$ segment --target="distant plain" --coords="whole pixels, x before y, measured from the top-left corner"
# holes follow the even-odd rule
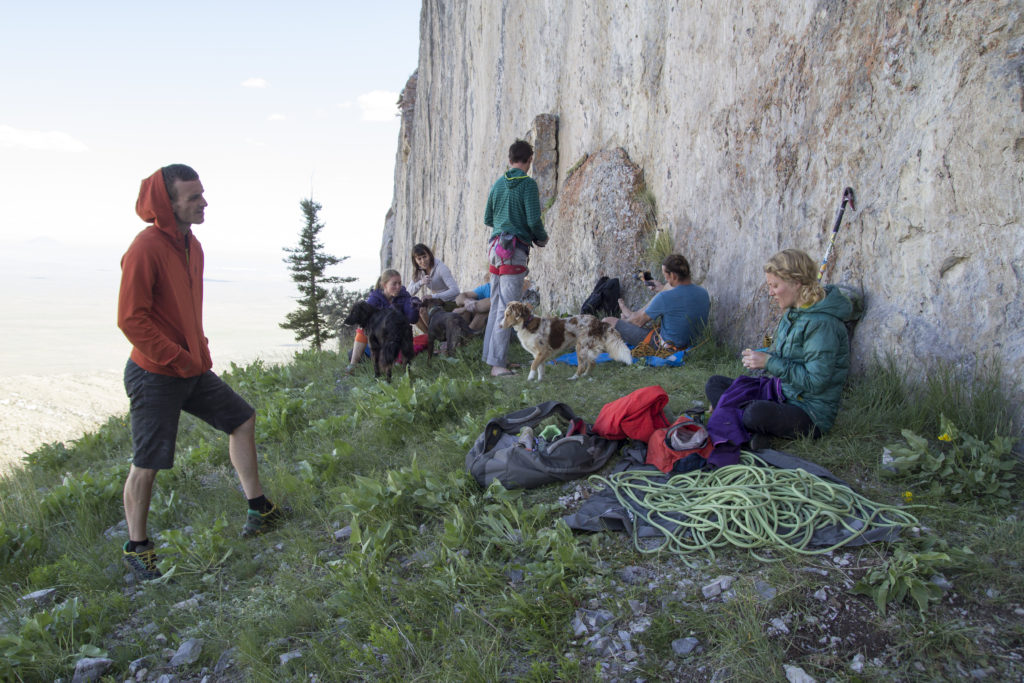
[[[0,336],[0,472],[43,443],[73,439],[128,409],[120,376],[131,347],[115,324],[122,248],[72,247],[41,239],[0,248],[0,316],[3,332]],[[283,263],[274,255],[227,255],[206,252],[206,265],[204,318],[216,371],[227,369],[231,362],[244,363],[260,358],[268,362],[288,361],[301,346],[278,324],[295,305],[296,290]]]

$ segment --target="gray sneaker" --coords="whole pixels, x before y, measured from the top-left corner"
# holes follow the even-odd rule
[[[153,543],[149,541],[144,545],[137,547],[135,551],[129,551],[127,541],[123,547],[123,563],[132,573],[138,581],[149,581],[160,578],[162,574],[156,565],[158,560]]]

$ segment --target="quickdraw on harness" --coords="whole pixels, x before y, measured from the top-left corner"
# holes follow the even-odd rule
[[[527,271],[526,265],[518,265],[505,263],[513,257],[518,243],[523,243],[518,237],[509,233],[502,233],[493,237],[490,242],[490,246],[494,249],[495,254],[499,257],[502,263],[496,267],[493,263],[489,267],[489,273],[497,275],[518,275]]]

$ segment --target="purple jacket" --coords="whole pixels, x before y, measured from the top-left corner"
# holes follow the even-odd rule
[[[779,403],[784,402],[780,378],[765,376],[759,377],[739,376],[721,396],[708,421],[707,428],[714,450],[707,460],[717,466],[735,464],[739,462],[740,445],[748,441],[750,437],[742,423],[744,407],[750,402],[756,400],[767,400]]]
[[[404,286],[403,286],[393,300],[389,301],[380,289],[373,289],[367,299],[367,303],[379,309],[392,308],[401,313],[405,316],[410,324],[417,322],[418,318],[418,310],[414,301]]]

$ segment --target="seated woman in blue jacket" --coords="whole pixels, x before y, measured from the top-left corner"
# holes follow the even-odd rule
[[[772,256],[764,267],[769,293],[783,311],[772,345],[767,351],[745,349],[742,353],[743,366],[752,370],[763,370],[778,382],[761,384],[769,393],[758,397],[749,397],[735,407],[742,408],[742,426],[751,435],[761,434],[789,438],[805,435],[820,436],[831,428],[837,415],[842,391],[849,372],[850,354],[848,335],[845,323],[852,313],[852,302],[833,285],[822,287],[817,280],[818,265],[804,251],[787,249]],[[706,384],[705,392],[712,406],[716,407],[724,394],[729,398],[736,395],[733,378],[713,375]]]
[[[367,297],[366,302],[378,309],[393,308],[402,314],[412,325],[418,321],[418,310],[416,304],[410,294],[402,284],[400,273],[392,269],[386,269],[380,276],[374,288]],[[357,329],[349,364],[346,369],[346,373],[351,374],[355,366],[364,355],[368,340],[364,329]]]

